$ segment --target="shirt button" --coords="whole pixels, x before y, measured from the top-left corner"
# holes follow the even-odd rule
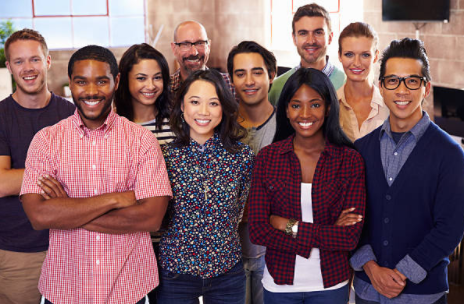
[[[97,242],[98,241],[100,240],[100,236],[98,234],[96,237]]]
[[[390,220],[388,219],[390,218],[385,218],[384,221],[384,223],[388,224]]]
[[[394,155],[397,156],[398,154],[398,152],[394,152]]]
[[[96,144],[95,140],[94,142],[93,140],[92,145],[95,146]]]
[[[269,189],[272,190],[275,188],[273,186],[269,186]]]
[[[392,181],[394,179],[391,177],[390,176],[389,181]]]
[[[384,242],[383,240],[383,245],[386,246],[388,246],[389,243],[386,239]]]
[[[92,169],[95,170],[96,169],[96,165],[92,165]]]
[[[96,188],[94,191],[94,194],[98,194],[98,190]]]
[[[100,264],[100,260],[97,259],[96,262],[97,266],[98,265]]]
[[[386,195],[386,199],[389,200],[391,200],[392,197],[390,195]]]

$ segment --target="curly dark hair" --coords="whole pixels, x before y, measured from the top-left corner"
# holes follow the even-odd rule
[[[192,73],[181,86],[174,100],[173,106],[170,118],[171,128],[176,135],[176,139],[172,144],[177,147],[182,147],[190,144],[190,127],[181,117],[184,98],[188,91],[192,83],[199,80],[209,82],[215,87],[222,109],[222,119],[218,126],[216,126],[215,131],[218,135],[224,147],[228,152],[233,153],[239,152],[238,141],[246,135],[246,130],[237,122],[238,110],[238,104],[225,82],[222,76],[218,71],[211,69],[199,70]]]
[[[100,46],[94,45],[90,45],[83,47],[78,50],[74,53],[72,55],[68,64],[68,75],[71,79],[75,61],[76,63],[77,61],[90,60],[94,60],[106,63],[109,65],[111,74],[112,74],[114,79],[116,79],[118,72],[118,68],[117,61],[113,53],[108,49]]]
[[[115,102],[116,110],[119,115],[123,116],[132,121],[134,120],[134,115],[132,101],[132,97],[129,90],[129,78],[128,76],[134,65],[138,63],[142,60],[149,59],[156,60],[161,69],[163,85],[163,90],[153,106],[157,109],[156,122],[156,128],[161,129],[164,118],[169,118],[171,105],[171,95],[169,87],[170,79],[168,63],[163,55],[153,47],[145,43],[132,45],[123,55],[119,64],[120,80],[118,89],[116,90],[114,102]]]

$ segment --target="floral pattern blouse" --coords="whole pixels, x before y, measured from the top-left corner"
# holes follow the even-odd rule
[[[171,219],[167,230],[161,239],[160,248],[160,262],[163,269],[176,273],[188,274],[205,278],[215,277],[228,271],[241,259],[241,251],[238,227],[250,187],[251,175],[254,158],[251,148],[244,144],[238,143],[239,150],[234,154],[226,151],[216,133],[202,147],[192,139],[189,146],[181,147],[175,147],[169,144],[162,147],[173,192],[173,198],[170,203]]]

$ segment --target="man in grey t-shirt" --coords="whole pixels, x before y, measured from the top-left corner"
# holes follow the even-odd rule
[[[276,130],[275,108],[270,103],[268,97],[269,88],[276,74],[276,60],[273,54],[254,41],[243,41],[232,49],[228,56],[227,67],[238,97],[239,97],[239,117],[238,121],[248,132],[247,137],[241,140],[250,146],[256,155],[264,147],[271,144]],[[264,259],[265,247],[252,244],[249,238],[247,218],[248,206],[246,206],[242,221],[239,226],[239,231],[241,239],[243,261],[247,279],[246,298],[246,303],[263,303],[263,287],[261,282],[265,264]]]

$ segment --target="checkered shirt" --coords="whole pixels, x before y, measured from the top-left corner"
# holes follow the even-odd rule
[[[338,147],[327,142],[316,167],[313,179],[312,196],[314,223],[301,222],[301,170],[299,161],[293,150],[293,135],[284,140],[263,148],[258,155],[252,177],[252,186],[249,198],[249,228],[251,241],[256,244],[266,246],[266,265],[276,284],[293,284],[296,254],[308,259],[312,248],[320,248],[321,269],[324,287],[328,288],[349,279],[351,274],[349,263],[349,251],[355,248],[362,230],[362,222],[351,226],[334,226],[342,210],[355,207],[355,212],[364,215],[366,199],[364,161],[359,153],[346,147]],[[269,222],[270,214],[300,221],[296,239],[272,227]]]
[[[173,73],[170,77],[171,83],[171,91],[173,94],[174,97],[175,95],[182,84],[183,82],[181,78],[180,72],[179,68],[177,71]],[[232,84],[231,79],[228,73],[221,73],[222,77],[237,101],[239,100],[236,94],[234,86]],[[207,66],[206,69],[208,69]]]
[[[29,148],[21,194],[30,193],[42,193],[36,184],[38,177],[44,174],[49,174],[57,179],[71,198],[81,198],[108,193],[134,190],[137,200],[151,197],[172,195],[163,157],[155,137],[147,130],[130,122],[111,111],[103,125],[94,131],[86,128],[76,110],[73,115],[53,126],[43,129],[36,134]],[[50,229],[49,249],[43,265],[39,285],[39,289],[42,295],[53,303],[135,303],[158,285],[158,270],[149,233],[145,232],[122,234],[105,234],[78,228],[68,230]]]

